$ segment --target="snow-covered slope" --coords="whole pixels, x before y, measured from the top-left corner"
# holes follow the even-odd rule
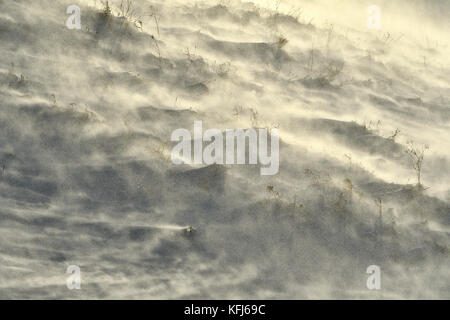
[[[422,14],[423,29],[415,31],[418,16],[410,15],[377,31],[366,30],[357,20],[366,15],[364,1],[349,1],[342,8],[331,2],[337,13],[331,16],[325,1],[243,2],[133,1],[133,13],[120,18],[120,1],[109,1],[113,13],[106,15],[102,1],[80,0],[82,30],[69,30],[66,26],[68,1],[0,1],[0,298],[258,298],[365,298],[449,298],[450,178],[450,93],[448,32],[431,22],[445,6],[431,6],[430,21]],[[277,127],[280,131],[280,170],[276,176],[261,176],[257,165],[176,166],[170,161],[171,133],[181,127],[192,131],[194,120],[202,120],[204,128],[226,128]],[[428,144],[421,172],[422,186],[416,186],[416,172],[406,151],[411,140],[415,151]],[[368,290],[366,268],[371,265],[380,265],[382,290]],[[81,267],[81,290],[68,290],[66,269],[70,264]],[[424,13],[421,1],[409,5],[411,12]],[[344,15],[351,8],[363,12]],[[186,226],[194,226],[195,232],[186,232]]]

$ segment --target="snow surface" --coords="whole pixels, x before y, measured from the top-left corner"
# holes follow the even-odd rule
[[[256,1],[133,1],[134,17],[118,18],[120,1],[110,1],[113,16],[102,15],[102,1],[0,0],[0,299],[90,299],[99,298],[190,299],[194,298],[273,299],[361,298],[365,299],[450,298],[449,250],[450,228],[450,85],[448,1],[394,1],[379,1],[383,14],[383,29],[376,31],[365,28],[367,1]],[[204,128],[228,129],[257,127],[280,128],[280,174],[261,177],[258,165],[175,166],[170,162],[171,132],[179,127],[192,131],[194,120],[202,120]],[[408,140],[418,148],[426,144],[421,187],[416,185],[416,174],[406,150]],[[66,29],[66,8],[73,3],[81,7],[81,30]],[[381,290],[366,289],[366,268],[371,265],[381,266]],[[81,290],[68,290],[66,269],[70,264],[79,266],[82,273]],[[194,232],[186,232],[186,226],[193,226]],[[397,128],[401,133],[390,139]]]

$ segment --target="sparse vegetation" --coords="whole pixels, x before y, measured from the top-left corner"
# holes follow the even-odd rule
[[[110,23],[110,21],[113,16],[113,11],[115,11],[117,17],[121,23],[122,26],[126,25],[131,26],[143,32],[143,18],[148,17],[152,18],[155,22],[157,34],[159,35],[160,33],[159,25],[160,17],[156,10],[155,10],[153,6],[150,6],[150,14],[139,14],[139,10],[135,6],[133,0],[122,0],[120,4],[117,8],[113,10],[108,1],[102,2],[103,6],[100,14],[106,24]],[[157,52],[159,63],[159,68],[162,69],[162,60],[161,51],[157,40],[154,35],[150,35]]]
[[[292,205],[294,210],[302,209],[303,208],[303,204],[299,202],[297,202],[297,196],[294,196],[294,199]]]
[[[332,40],[334,28],[334,25],[332,24],[330,24],[326,29],[327,38],[326,43],[326,54],[327,60],[329,57],[330,45]]]
[[[330,83],[335,80],[338,75],[340,74],[343,69],[344,65],[344,63],[336,63],[330,62],[325,68],[321,76],[320,77],[325,79]]]
[[[270,185],[266,187],[267,197],[264,201],[265,205],[270,205],[268,204],[272,201],[276,201],[281,199],[281,194],[277,191],[276,191],[274,186],[272,185]]]
[[[157,51],[158,56],[159,68],[162,69],[162,58],[160,48],[157,40],[152,34],[151,39],[152,39],[154,44]]]
[[[170,162],[170,157],[171,159],[170,153],[167,142],[162,142],[153,147],[153,152],[162,160],[168,162]]]
[[[393,133],[392,135],[388,137],[388,139],[394,142],[395,142],[396,137],[397,137],[400,132],[401,131],[397,128]]]
[[[315,55],[314,41],[312,41],[311,46],[309,61],[309,72],[310,76],[312,76],[314,69],[314,53]]]
[[[124,23],[127,22],[132,25],[138,29],[142,31],[143,26],[142,17],[141,15],[138,15],[137,10],[134,5],[132,0],[122,0],[119,6],[117,15],[118,17],[123,19]]]
[[[244,108],[240,105],[233,107],[233,116],[237,119],[238,119],[240,115],[244,110]]]
[[[157,11],[153,6],[150,6],[150,14],[148,16],[154,19],[156,29],[158,36],[160,35],[160,31],[159,26],[160,16]]]
[[[231,68],[231,63],[229,62],[224,62],[226,63],[218,64],[219,65],[214,64],[213,71],[221,78],[225,78],[229,75]]]
[[[286,39],[283,35],[279,36],[277,41],[276,43],[279,49],[283,48],[288,42],[287,37]]]
[[[345,180],[344,178],[344,185],[345,189],[349,192],[350,196],[353,192],[353,189],[354,187],[350,179],[346,178]]]
[[[304,175],[312,180],[311,186],[321,190],[322,194],[323,192],[324,194],[330,185],[332,180],[331,176],[327,173],[321,173],[321,172],[317,170],[313,170],[308,168],[304,170]]]
[[[311,54],[310,74],[303,79],[302,82],[305,86],[313,88],[332,88],[332,83],[343,70],[344,64],[342,63],[331,62],[320,72],[318,76],[312,76],[313,66],[313,51],[312,49]]]
[[[369,120],[368,124],[364,118],[363,125],[367,131],[370,131],[374,133],[379,134],[380,132],[381,120],[373,121],[374,120]]]
[[[200,57],[196,54],[197,48],[197,46],[195,46],[193,52],[188,46],[185,50],[184,55],[185,55],[188,62],[187,64],[187,68],[186,72],[189,71],[190,67],[195,63],[195,61],[200,59]]]
[[[280,128],[280,124],[277,122],[271,122],[270,124],[266,124],[264,127],[266,128],[268,132],[271,132],[272,129],[278,129]]]
[[[377,198],[376,200],[375,198],[375,203],[378,209],[378,222],[377,224],[379,228],[382,228],[383,226],[383,205],[382,200],[381,198]]]
[[[405,151],[411,159],[413,167],[416,173],[417,179],[417,187],[421,189],[422,189],[421,176],[423,163],[425,152],[425,151],[429,149],[429,145],[423,145],[419,147],[415,145],[411,140],[407,144],[407,148]]]
[[[7,76],[7,78],[8,86],[12,88],[18,89],[24,86],[26,82],[25,77],[23,74],[20,74],[20,76],[18,76],[12,72],[10,70]]]
[[[104,17],[109,19],[112,15],[112,10],[109,4],[109,1],[105,1],[104,3],[103,1],[103,7],[102,12],[101,12]]]
[[[390,32],[384,32],[386,33],[382,33],[381,36],[378,36],[378,40],[382,42],[384,46],[387,46],[392,44],[400,40],[403,36],[403,34],[399,35],[398,37],[394,38]]]
[[[251,114],[250,117],[251,124],[254,128],[258,127],[259,123],[259,115],[257,110],[255,109],[251,108],[249,109]]]
[[[160,16],[152,5],[149,10],[150,10],[148,14],[140,14],[140,10],[135,6],[133,0],[122,0],[119,5],[114,8],[109,4],[109,1],[102,2],[103,6],[101,11],[101,15],[107,22],[115,15],[121,21],[122,25],[130,25],[143,32],[143,21],[144,17],[149,17],[153,19],[155,23],[156,31],[159,37],[160,31],[159,26]]]
[[[345,196],[343,192],[340,192],[339,195],[338,200],[336,204],[336,206],[338,213],[342,215],[344,212],[346,208],[347,204],[347,199],[345,199]]]
[[[347,159],[349,163],[349,170],[353,169],[352,168],[352,159],[351,155],[347,154],[344,154],[344,155]]]

